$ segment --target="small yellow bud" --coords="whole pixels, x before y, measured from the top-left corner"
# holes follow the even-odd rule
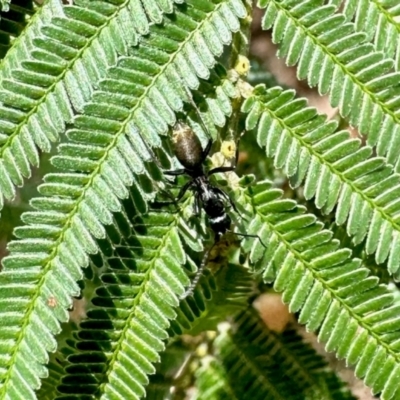
[[[234,68],[238,73],[241,76],[247,76],[248,73],[250,69],[250,63],[248,58],[240,54]]]
[[[236,145],[235,141],[231,140],[226,141],[222,142],[221,147],[221,152],[225,159],[229,160],[235,157],[236,151]]]

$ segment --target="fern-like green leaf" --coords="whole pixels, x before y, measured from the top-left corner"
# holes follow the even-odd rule
[[[185,334],[196,335],[208,330],[212,331],[217,329],[218,324],[224,321],[228,318],[247,306],[249,297],[254,293],[254,283],[250,271],[242,266],[222,261],[220,255],[215,255],[213,251],[214,256],[218,262],[218,270],[212,273],[207,269],[195,289],[194,294],[183,302],[177,311],[178,316],[171,324],[173,333],[178,335]],[[213,270],[213,263],[211,260],[207,267]]]
[[[384,53],[386,57],[393,58],[395,62],[394,67],[396,71],[399,71],[400,65],[400,46],[399,35],[400,31],[399,26],[396,20],[400,15],[400,10],[396,1],[380,1],[358,0],[341,0],[336,2],[338,7],[340,4],[347,21],[354,21],[356,30],[361,32],[365,32],[369,41],[373,42],[375,49]]]
[[[396,171],[400,170],[400,158],[397,150],[400,143],[400,121],[397,110],[400,73],[393,70],[394,60],[385,57],[383,53],[375,51],[373,45],[367,42],[366,33],[356,31],[353,23],[347,22],[344,15],[335,13],[335,5],[324,5],[318,0],[309,1],[285,0],[281,1],[275,0],[269,1],[261,0],[260,6],[266,9],[262,24],[264,29],[273,28],[273,41],[280,44],[279,56],[285,56],[289,65],[298,64],[297,73],[299,79],[307,79],[310,86],[318,86],[320,94],[329,93],[332,106],[338,106],[342,116],[347,117],[352,126],[357,126],[362,134],[368,135],[368,143],[377,147],[377,155],[386,155],[388,163],[395,165]]]
[[[139,399],[146,393],[144,388],[148,383],[147,375],[156,372],[153,363],[160,361],[159,353],[165,348],[164,340],[168,338],[167,330],[171,319],[175,319],[177,315],[175,309],[179,303],[178,296],[183,294],[189,281],[182,267],[186,259],[178,233],[177,224],[180,219],[173,215],[156,213],[144,218],[138,216],[131,225],[128,217],[122,213],[117,215],[115,221],[117,229],[110,227],[111,236],[106,240],[107,258],[100,255],[94,259],[95,265],[106,270],[101,279],[103,284],[97,288],[95,296],[92,301],[94,306],[89,310],[76,335],[79,339],[74,343],[75,352],[69,356],[65,374],[59,387],[60,399],[64,395],[77,396],[83,393],[96,398],[114,398]],[[112,358],[107,354],[113,349]]]
[[[42,380],[42,384],[39,391],[37,391],[37,398],[41,400],[53,400],[57,397],[59,393],[57,390],[58,385],[61,383],[61,380],[65,373],[62,364],[63,360],[64,364],[65,364],[64,358],[62,361],[60,359],[60,352],[58,351],[50,355],[50,360],[48,364],[48,376]],[[68,351],[71,353],[71,350]]]
[[[243,104],[242,110],[247,114],[246,129],[256,129],[258,145],[266,148],[266,156],[274,158],[275,168],[282,168],[291,179],[292,186],[296,187],[304,182],[304,195],[307,200],[315,197],[315,204],[327,214],[336,207],[336,222],[339,226],[347,222],[347,233],[352,236],[355,244],[359,244],[366,238],[365,247],[367,254],[375,254],[376,263],[381,263],[388,259],[388,271],[397,276],[400,266],[400,226],[399,222],[400,200],[400,175],[393,172],[392,167],[387,165],[382,157],[371,157],[372,149],[368,146],[360,147],[360,139],[351,139],[348,131],[337,131],[337,122],[328,122],[325,116],[317,114],[317,110],[307,106],[306,99],[296,99],[294,91],[290,90],[284,91],[279,88],[266,89],[260,85],[254,90],[254,94]]]
[[[95,266],[106,271],[101,277],[102,285],[97,289],[87,316],[69,342],[73,352],[68,356],[64,374],[58,388],[60,399],[67,395],[73,396],[84,392],[89,396],[110,398],[117,393],[122,398],[141,398],[149,381],[147,375],[155,373],[154,363],[159,362],[159,353],[164,347],[165,340],[172,334],[190,333],[195,334],[208,329],[215,329],[218,322],[246,307],[253,283],[249,271],[241,266],[226,265],[214,274],[206,273],[200,281],[192,297],[178,303],[177,295],[182,295],[189,281],[182,267],[186,263],[187,270],[194,269],[196,262],[188,256],[190,251],[185,252],[179,237],[187,238],[189,234],[200,250],[199,236],[195,229],[189,227],[180,214],[156,213],[134,218],[130,229],[130,218],[122,213],[117,215],[113,226],[107,228],[108,235],[101,246],[105,255],[91,257]],[[51,382],[59,378],[58,368],[50,370]],[[134,208],[131,198],[130,203],[124,202],[126,211]],[[221,255],[213,252],[212,259],[217,258],[220,262]],[[110,349],[115,349],[111,360],[107,355]],[[96,381],[91,377],[96,373]]]
[[[68,320],[67,308],[71,306],[71,296],[78,295],[80,291],[76,281],[82,278],[82,268],[89,264],[89,256],[97,253],[99,249],[97,241],[106,237],[105,225],[113,223],[112,212],[121,211],[121,199],[132,197],[136,211],[144,213],[147,208],[147,201],[154,197],[153,170],[145,168],[143,159],[149,159],[149,146],[161,146],[159,134],[166,133],[175,120],[175,112],[182,109],[182,98],[188,98],[188,87],[198,87],[200,76],[209,76],[209,68],[215,64],[215,57],[222,53],[223,45],[231,40],[231,32],[240,29],[239,17],[245,17],[246,10],[238,0],[227,0],[216,4],[205,2],[182,6],[169,17],[175,23],[155,26],[150,35],[131,51],[131,56],[117,54],[121,42],[112,45],[116,41],[108,30],[101,31],[96,46],[91,46],[85,62],[79,49],[69,47],[71,53],[64,53],[64,63],[70,56],[77,59],[76,69],[69,71],[61,85],[63,93],[55,110],[70,109],[69,99],[74,108],[85,113],[75,117],[67,136],[70,142],[59,145],[59,153],[52,161],[62,172],[47,175],[39,190],[43,196],[32,200],[35,211],[24,214],[23,220],[27,225],[16,229],[15,233],[19,239],[9,244],[11,254],[4,260],[5,272],[0,277],[0,281],[10,306],[2,308],[0,316],[10,328],[2,339],[9,345],[2,347],[6,353],[14,355],[12,359],[3,359],[0,392],[0,398],[16,388],[22,392],[17,395],[26,399],[34,398],[33,389],[39,388],[39,378],[46,376],[47,351],[54,351],[56,344],[52,335],[59,331],[59,322]],[[129,8],[116,8],[110,3],[94,2],[92,7],[101,7],[103,13],[95,13],[89,9],[66,8],[77,19],[82,16],[91,21],[95,31],[99,31],[98,26],[109,27],[110,18]],[[225,115],[231,112],[229,96],[233,86],[226,79],[214,98],[210,99],[213,119],[217,124],[225,123]],[[71,30],[71,18],[54,18],[52,24],[43,29],[50,39],[39,43],[49,51],[54,44],[50,38]],[[64,52],[70,32],[57,41],[57,50]],[[214,23],[230,35],[216,36]],[[59,121],[61,130],[66,119],[61,114],[58,120],[52,114],[52,120]],[[83,49],[95,40],[84,38],[80,43]],[[56,298],[56,306],[50,309],[47,304],[48,298]],[[114,382],[104,390],[115,390],[118,385]],[[49,132],[56,133],[46,124],[40,124]],[[94,30],[89,26],[86,35]],[[41,128],[34,132],[40,136]]]
[[[181,339],[177,339],[169,344],[166,349],[161,355],[161,363],[156,366],[156,374],[151,377],[149,385],[146,391],[146,400],[159,400],[168,398],[173,387],[176,382],[175,381],[178,372],[182,370],[182,365],[184,368],[192,350],[192,346]]]
[[[8,11],[9,9],[9,4],[11,0],[1,0],[0,3],[0,11]]]
[[[64,5],[58,0],[49,0],[33,17],[28,30],[24,30],[24,40],[16,42],[1,66],[0,83],[0,196],[0,209],[5,198],[10,199],[15,195],[14,185],[22,186],[24,177],[30,177],[32,163],[36,166],[39,162],[37,146],[41,151],[49,152],[53,143],[65,129],[65,124],[71,122],[75,111],[81,112],[90,99],[100,80],[106,79],[109,67],[116,65],[119,56],[127,55],[131,47],[137,44],[139,36],[149,32],[149,21],[161,22],[163,12],[171,13],[173,9],[173,0],[142,1],[138,0],[94,1],[78,1],[73,5]]]
[[[25,27],[28,19],[34,12],[32,0],[14,0],[10,6],[8,1],[0,2],[0,8],[2,11],[0,14],[0,59],[3,59],[14,41],[21,33]]]
[[[270,331],[252,311],[248,310],[237,315],[231,328],[226,332],[220,333],[215,342],[217,359],[210,363],[207,359],[203,368],[198,371],[197,375],[198,391],[198,399],[222,399],[227,392],[232,393],[232,398],[243,399],[321,399],[344,400],[354,398],[338,379],[333,371],[328,369],[324,360],[310,346],[303,343],[302,338],[293,331],[288,331],[279,335]],[[215,379],[214,372],[219,379]]]
[[[360,260],[351,258],[351,250],[340,247],[340,243],[332,237],[332,232],[324,229],[322,223],[316,221],[315,215],[304,214],[304,208],[298,205],[292,200],[281,198],[282,194],[280,190],[272,189],[270,183],[262,183],[248,188],[247,193],[253,203],[257,216],[249,226],[249,232],[259,234],[269,251],[261,252],[257,243],[253,244],[252,257],[265,281],[274,282],[275,290],[283,292],[283,298],[292,312],[300,311],[299,320],[310,330],[319,330],[319,339],[325,343],[327,351],[336,351],[339,358],[346,358],[349,364],[354,364],[356,376],[362,378],[375,394],[381,392],[382,399],[387,400],[399,395],[400,357],[398,342],[400,344],[400,319],[398,315],[399,306],[385,285],[379,285],[377,277],[369,276],[369,270],[361,265]]]
[[[219,400],[223,399],[242,400],[242,397],[237,397],[235,393],[231,388],[227,373],[220,361],[214,357],[205,357],[202,361],[202,365],[198,370],[196,374],[196,382],[197,392],[194,398],[196,400]]]

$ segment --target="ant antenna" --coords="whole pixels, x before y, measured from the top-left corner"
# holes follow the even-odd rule
[[[141,140],[144,145],[150,156],[156,164],[161,171],[162,169],[162,167],[151,146],[147,143],[140,131],[138,129],[139,136]]]
[[[182,81],[182,86],[188,96],[189,101],[194,109],[196,113],[199,120],[199,122],[202,128],[209,138],[211,138],[211,135],[208,128],[206,126],[201,115],[200,111],[198,107],[194,101],[192,93],[190,91]]]
[[[254,238],[259,240],[262,246],[266,249],[267,249],[267,246],[266,246],[258,235],[248,234],[241,233],[233,231],[230,231],[234,234],[238,236]]]

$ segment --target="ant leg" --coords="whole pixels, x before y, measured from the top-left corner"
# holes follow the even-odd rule
[[[176,180],[177,176],[185,175],[186,173],[185,169],[177,169],[179,170],[175,170],[163,171],[164,175],[170,176],[174,176],[173,183],[176,184]],[[166,181],[169,183],[172,183],[168,181]],[[170,195],[169,197],[171,197]]]
[[[223,166],[219,167],[217,167],[213,169],[208,172],[207,176],[209,176],[216,173],[221,173],[235,171],[235,168],[237,167],[231,166],[227,167]]]
[[[267,249],[267,247],[263,242],[259,236],[254,234],[255,235],[251,234],[245,234],[238,232],[231,231],[233,232],[231,233],[235,233],[234,234],[239,236],[246,237],[254,238],[258,239],[263,247]]]
[[[196,192],[194,199],[194,213],[199,217],[201,217],[201,207],[199,194]]]
[[[159,206],[166,206],[172,204],[176,205],[183,197],[188,189],[192,186],[193,182],[193,180],[191,180],[186,183],[185,184],[180,190],[177,197],[173,200],[172,201],[160,202],[153,203]]]
[[[165,175],[176,176],[182,175],[186,173],[185,169],[177,169],[179,170],[175,170],[165,171],[163,172]]]
[[[183,197],[188,189],[192,186],[193,182],[193,180],[191,180],[184,184],[184,185],[180,190],[177,197],[176,196],[175,203],[178,203]]]
[[[203,151],[201,162],[202,164],[207,157],[211,149],[213,141],[211,140],[213,139],[209,139],[206,147]]]

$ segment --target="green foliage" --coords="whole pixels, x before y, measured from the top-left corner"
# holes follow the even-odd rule
[[[251,257],[261,270],[264,281],[274,282],[274,288],[283,294],[282,298],[292,312],[300,311],[299,322],[306,324],[307,329],[312,331],[319,330],[318,338],[325,343],[327,351],[336,351],[340,358],[346,358],[348,363],[356,366],[355,371],[356,376],[363,378],[373,391],[389,398],[398,388],[397,373],[400,369],[400,361],[396,343],[400,338],[400,319],[398,315],[399,305],[394,301],[392,293],[383,285],[379,285],[378,277],[369,276],[369,270],[361,265],[361,260],[351,258],[351,250],[341,247],[339,241],[332,238],[332,232],[323,229],[323,225],[311,214],[305,214],[303,207],[297,205],[293,200],[281,199],[281,191],[271,188],[271,183],[261,184],[249,188],[248,194],[258,214],[249,227],[249,232],[258,232],[261,238],[268,245],[268,250],[263,254],[256,250],[260,245],[253,246]]]
[[[400,168],[398,147],[400,142],[399,119],[397,112],[397,98],[399,91],[399,72],[394,70],[394,61],[375,49],[373,44],[368,42],[368,35],[363,31],[358,33],[353,23],[347,22],[346,15],[337,13],[335,5],[325,5],[319,0],[298,2],[293,0],[283,1],[260,1],[260,7],[267,7],[262,23],[263,29],[273,28],[273,41],[281,44],[278,55],[286,58],[288,66],[298,64],[297,75],[299,79],[306,79],[310,86],[318,86],[319,94],[329,94],[330,102],[333,107],[339,107],[342,116],[348,118],[350,125],[358,127],[360,133],[368,136],[368,143],[376,147],[378,155],[386,155],[387,161],[395,166],[396,172]]]
[[[363,0],[360,1],[356,0],[334,0],[329,2],[338,7],[341,5],[343,6],[343,13],[347,21],[354,21],[355,30],[367,34],[367,39],[373,43],[376,50],[384,53],[386,57],[394,59],[394,67],[397,72],[400,66],[400,62],[398,28],[398,24],[395,19],[400,15],[400,10],[396,1],[382,1],[378,2]]]
[[[9,6],[10,0],[2,0],[0,3],[0,10],[4,11],[8,11],[9,10]]]
[[[14,229],[0,276],[0,399],[124,399],[185,397],[195,388],[197,399],[248,398],[353,399],[347,387],[299,335],[295,325],[280,335],[269,330],[250,307],[259,293],[275,289],[306,329],[354,370],[381,399],[399,399],[400,347],[399,293],[395,282],[400,276],[400,160],[399,81],[400,39],[397,2],[357,0],[259,0],[264,13],[260,27],[272,30],[272,40],[279,45],[278,55],[297,68],[297,75],[338,107],[342,122],[328,120],[291,89],[282,89],[262,66],[248,78],[258,86],[244,82],[248,71],[251,1],[241,0],[76,0],[72,3],[49,0],[40,5],[25,0],[1,1],[0,68],[0,206],[3,210],[0,243],[7,241],[11,225]],[[179,118],[189,122],[204,146],[210,135],[214,142],[212,160],[207,160],[205,168],[229,165],[242,132],[246,134],[239,146],[253,175],[220,174],[210,177],[212,184],[224,188],[240,212],[227,207],[234,229],[214,243],[206,216],[193,215],[192,195],[187,195],[179,205],[159,208],[156,201],[178,190],[162,172],[180,167],[169,146],[169,132]],[[207,267],[191,297],[181,298],[203,261]],[[348,133],[347,126],[355,126],[368,143]],[[81,296],[81,310],[71,317],[75,297]],[[21,222],[14,221],[22,210]]]
[[[138,218],[133,221],[133,231],[125,232],[129,227],[129,220],[122,214],[116,220],[117,229],[107,235],[113,238],[113,242],[105,245],[107,258],[99,257],[95,258],[96,267],[103,268],[108,271],[101,275],[102,286],[96,289],[92,302],[95,307],[87,311],[87,318],[81,323],[79,331],[75,334],[74,353],[68,357],[67,373],[58,387],[60,393],[79,396],[81,394],[110,397],[117,391],[124,398],[139,398],[145,394],[144,386],[148,384],[148,375],[156,372],[152,363],[159,361],[159,352],[164,349],[164,341],[168,336],[166,330],[170,325],[169,320],[177,318],[175,310],[179,303],[177,295],[182,295],[189,281],[182,266],[185,262],[185,252],[176,250],[182,248],[176,225],[178,218],[174,218],[170,215],[163,216],[150,214],[146,219]],[[108,353],[113,350],[112,356]]]
[[[381,264],[388,258],[388,271],[393,274],[398,272],[400,265],[400,228],[398,219],[400,207],[400,174],[394,173],[391,166],[387,165],[383,157],[372,157],[373,149],[368,146],[360,147],[360,140],[351,138],[347,130],[337,131],[337,122],[328,121],[313,108],[307,106],[305,99],[294,99],[294,91],[275,88],[267,90],[262,86],[255,88],[254,95],[247,100],[242,109],[248,115],[246,125],[247,130],[257,129],[257,141],[260,146],[265,147],[267,156],[274,158],[274,167],[282,168],[294,188],[304,184],[304,197],[308,200],[315,198],[315,205],[327,215],[335,208],[335,221],[338,226],[347,222],[347,234],[354,237],[352,242],[357,245],[363,242],[367,254],[375,253],[376,263]]]
[[[316,399],[355,399],[331,371],[326,369],[326,362],[294,331],[289,330],[281,334],[270,331],[255,314],[254,310],[247,310],[237,315],[231,328],[227,331],[222,331],[215,340],[214,345],[215,357],[206,359],[202,367],[197,372],[198,399],[219,399],[225,396],[235,399],[285,399],[289,398]]]
[[[10,0],[2,0],[0,3],[0,10],[3,10],[0,14],[0,28],[1,32],[0,37],[0,60],[4,57],[14,40],[20,35],[29,19],[29,16],[33,15],[34,12],[32,0],[16,0],[10,5]]]

